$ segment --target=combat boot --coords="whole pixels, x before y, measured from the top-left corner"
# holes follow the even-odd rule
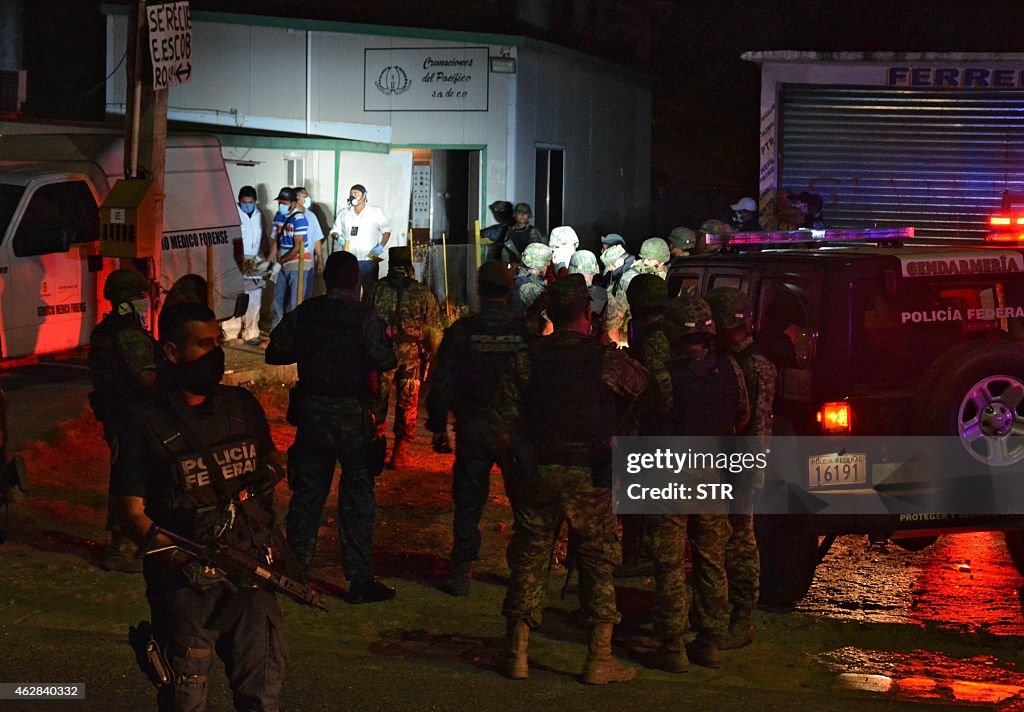
[[[671,636],[663,642],[653,661],[655,667],[666,672],[677,673],[684,673],[688,671],[689,664],[684,637],[680,636]]]
[[[441,584],[441,590],[450,595],[458,597],[464,597],[469,595],[470,581],[469,575],[471,566],[468,562],[455,564],[449,578]]]
[[[729,650],[742,648],[753,642],[755,627],[752,622],[752,611],[745,607],[738,607],[733,610],[728,634],[721,642],[719,646],[720,650]]]
[[[521,620],[509,620],[507,624],[506,645],[501,666],[501,673],[511,679],[528,679],[528,641],[530,629],[527,623]]]
[[[636,669],[621,664],[612,654],[612,637],[613,625],[609,623],[600,623],[593,626],[590,639],[589,650],[582,672],[582,681],[587,684],[601,685],[613,682],[623,682],[631,680],[636,676]]]
[[[392,470],[396,470],[409,468],[412,462],[404,450],[408,443],[401,439],[396,437],[393,447],[391,457],[387,465],[387,469]]]
[[[699,665],[710,668],[719,668],[722,663],[722,659],[720,651],[720,637],[709,634],[700,633],[697,638],[686,646],[686,650],[690,660]]]

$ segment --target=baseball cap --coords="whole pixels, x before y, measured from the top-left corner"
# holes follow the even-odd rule
[[[601,243],[608,246],[615,245],[620,245],[625,246],[625,240],[620,234],[614,233],[610,233],[601,237]]]
[[[280,190],[276,199],[278,201],[294,202],[297,199],[295,190],[290,187],[282,187]]]
[[[730,208],[735,211],[746,211],[757,212],[758,208],[756,203],[751,197],[744,197],[736,203],[731,205]]]

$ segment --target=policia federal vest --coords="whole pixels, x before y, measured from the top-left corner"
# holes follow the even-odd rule
[[[332,297],[320,296],[306,301],[298,308],[297,323],[298,391],[303,394],[333,397],[353,397],[369,404],[373,399],[371,384],[373,371],[367,358],[363,335],[364,325],[373,315],[372,307],[356,302],[346,302]]]
[[[463,355],[458,365],[459,370],[453,377],[454,410],[458,419],[469,416],[482,417],[488,406],[502,376],[507,371],[513,354],[526,348],[530,338],[527,325],[522,319],[503,309],[488,309],[461,320],[464,342],[459,345],[459,353]]]

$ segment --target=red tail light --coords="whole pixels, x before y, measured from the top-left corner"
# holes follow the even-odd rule
[[[827,434],[849,433],[851,430],[852,413],[848,402],[831,402],[824,404],[817,414],[817,421],[821,424],[823,431]]]
[[[1011,225],[1011,218],[1007,216],[990,216],[990,225],[994,227],[1009,226]]]

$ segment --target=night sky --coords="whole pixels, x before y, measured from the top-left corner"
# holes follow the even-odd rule
[[[192,8],[202,10],[529,35],[629,64],[649,74],[654,91],[652,166],[653,229],[657,230],[706,217],[741,195],[756,195],[759,67],[739,58],[749,50],[1020,52],[1024,45],[1019,36],[1024,16],[1024,2],[983,0],[814,2],[807,0],[741,0],[709,2],[650,0],[496,0],[347,3],[334,0],[192,0]],[[29,72],[27,114],[62,119],[103,119],[104,23],[99,0],[24,0],[24,63]],[[537,29],[528,19],[543,17],[550,29]],[[678,214],[678,205],[688,205],[690,214]]]

